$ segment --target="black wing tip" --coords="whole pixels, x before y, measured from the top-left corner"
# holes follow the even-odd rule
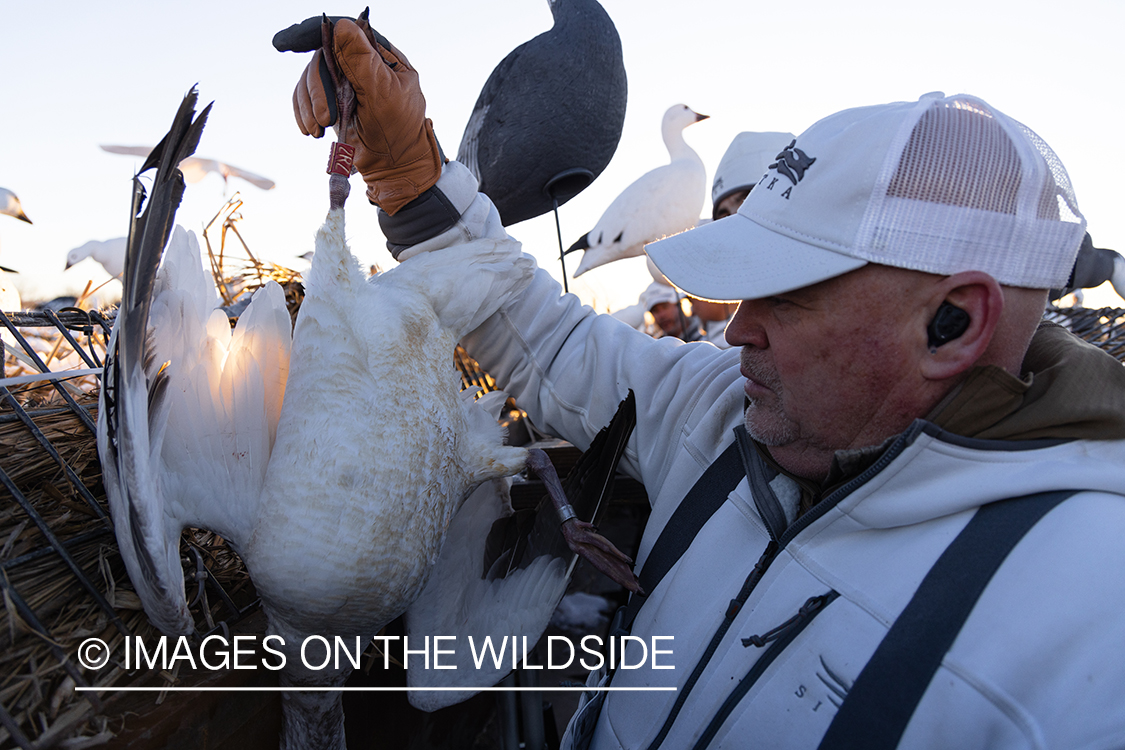
[[[606,494],[612,487],[612,479],[636,424],[636,396],[630,388],[627,395],[620,403],[613,417],[594,437],[590,445],[569,473],[563,484],[567,496],[582,518],[586,520],[604,511]]]
[[[193,120],[199,95],[196,83],[185,95],[176,113],[170,130],[150,152],[138,172],[140,174],[154,168],[167,170],[194,153],[214,102],[210,102]]]
[[[198,101],[198,89],[193,85],[179,106],[170,128],[146,159],[138,174],[156,168],[150,198],[146,199],[144,187],[135,175],[132,207],[126,252],[126,266],[123,284],[122,310],[137,313],[126,316],[127,342],[134,349],[130,354],[144,352],[143,334],[147,325],[148,298],[164,248],[171,234],[173,222],[185,188],[183,176],[178,166],[182,160],[194,153],[213,103],[208,104],[197,117],[195,107]]]

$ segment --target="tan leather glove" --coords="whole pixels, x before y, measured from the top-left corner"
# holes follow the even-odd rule
[[[394,46],[381,44],[368,30],[347,19],[340,19],[334,24],[332,45],[338,68],[352,85],[356,98],[356,113],[339,139],[356,148],[354,167],[365,178],[368,199],[391,215],[434,185],[441,174],[442,157],[430,120],[425,117],[425,100],[419,85],[417,72]],[[295,116],[302,133],[322,138],[325,128],[336,124],[335,90],[322,60],[324,50],[316,51],[297,84],[293,97]]]

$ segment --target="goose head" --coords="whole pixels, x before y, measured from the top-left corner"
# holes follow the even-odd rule
[[[665,112],[662,122],[662,133],[667,134],[676,133],[695,123],[709,118],[709,116],[697,113],[685,104],[675,104]]]

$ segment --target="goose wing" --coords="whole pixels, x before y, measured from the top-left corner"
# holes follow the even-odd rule
[[[466,501],[452,521],[444,547],[425,590],[406,613],[406,633],[414,642],[426,635],[455,635],[454,654],[441,663],[458,667],[450,670],[406,669],[409,687],[466,687],[463,691],[416,691],[409,694],[411,704],[428,712],[469,699],[477,692],[470,688],[494,685],[513,668],[513,649],[525,637],[529,645],[537,642],[562,598],[577,560],[560,533],[557,513],[546,499],[533,511],[513,512],[508,494],[509,478],[483,483]],[[609,424],[602,429],[566,478],[563,489],[579,517],[598,524],[606,508],[617,467],[636,422],[635,396],[630,392]],[[495,391],[480,399],[500,397],[493,407],[498,411],[504,395]]]
[[[196,95],[193,90],[182,104],[169,133],[149,155],[141,171],[156,167],[151,198],[141,214],[146,193],[138,180],[134,182],[133,218],[127,243],[123,296],[107,356],[98,420],[98,444],[110,506],[123,559],[151,621],[167,633],[188,633],[194,628],[187,608],[179,550],[180,531],[187,525],[211,528],[236,544],[247,535],[274,434],[288,364],[289,320],[280,289],[262,289],[234,333],[218,306],[218,294],[203,267],[195,236],[172,224],[184,190],[184,180],[176,165],[192,153],[199,139],[208,109],[192,122]]]
[[[507,81],[514,68],[518,68],[518,60],[531,42],[525,42],[507,55],[491,73],[479,95],[462,137],[456,160],[468,167],[478,179],[482,179],[479,164],[480,137],[482,133],[494,128],[503,123],[498,123],[494,117],[490,118],[489,113],[497,98],[503,96]]]
[[[225,179],[231,176],[238,177],[264,190],[269,190],[275,187],[275,182],[267,178],[218,160],[190,156],[183,159],[180,165],[181,170],[189,173],[185,178],[190,182],[198,182],[207,172],[214,172],[220,174]],[[154,150],[150,147],[142,146],[108,145],[102,144],[99,148],[109,153],[146,157]]]
[[[224,162],[220,162],[220,167],[226,176],[231,176],[240,178],[263,190],[270,190],[274,188],[276,183],[270,179],[256,174],[244,169],[228,164]]]

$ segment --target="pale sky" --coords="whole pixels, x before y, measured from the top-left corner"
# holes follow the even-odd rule
[[[1055,149],[1068,170],[1096,245],[1125,250],[1123,104],[1120,34],[1125,25],[1125,3],[1115,0],[1073,0],[1067,3],[1006,0],[884,1],[793,0],[776,4],[723,0],[602,0],[621,35],[629,84],[627,119],[618,152],[599,180],[560,210],[565,245],[591,228],[616,194],[645,171],[668,161],[658,128],[665,108],[680,101],[712,118],[687,129],[686,137],[712,173],[731,138],[741,130],[801,131],[823,116],[848,107],[915,99],[929,91],[975,94],[1033,129]],[[240,229],[255,254],[298,269],[327,208],[327,141],[302,137],[292,118],[291,93],[308,56],[276,53],[270,42],[276,30],[320,12],[355,15],[362,7],[291,2],[58,2],[46,14],[14,0],[0,3],[0,57],[4,62],[0,127],[0,185],[18,193],[34,226],[0,216],[0,263],[21,271],[17,284],[26,297],[50,297],[107,278],[92,260],[63,272],[67,251],[87,241],[126,234],[131,176],[140,159],[103,153],[98,144],[152,145],[164,134],[184,93],[197,82],[202,102],[216,102],[197,155],[223,160],[278,182],[269,193],[233,179],[245,202]],[[447,153],[455,153],[475,99],[493,67],[512,49],[551,26],[547,0],[420,0],[372,5],[371,23],[405,52],[418,70],[438,137]],[[640,259],[594,269],[571,287],[600,310],[631,304],[650,279]],[[392,264],[356,176],[348,216],[350,245],[362,261]],[[225,202],[222,179],[211,176],[189,187],[178,221],[197,231]],[[544,265],[559,276],[554,219],[549,215],[509,228]],[[1103,290],[1086,303],[1124,305],[1111,291]]]

